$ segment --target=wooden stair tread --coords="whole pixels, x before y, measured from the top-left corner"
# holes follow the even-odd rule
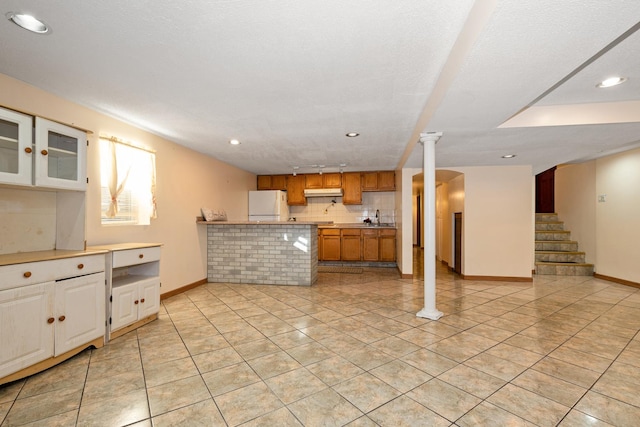
[[[538,254],[561,254],[565,255],[569,254],[578,255],[586,255],[586,253],[581,251],[558,251],[540,250],[536,250],[535,253]]]
[[[594,266],[594,264],[588,263],[568,262],[561,262],[541,261],[535,261],[536,265],[540,264],[541,265],[551,265],[564,266],[568,265],[575,266],[581,266],[590,267]]]

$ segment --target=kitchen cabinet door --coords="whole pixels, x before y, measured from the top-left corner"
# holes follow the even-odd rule
[[[379,260],[384,261],[391,262],[396,261],[396,230],[392,229],[381,229],[379,237]]]
[[[135,282],[130,284],[119,286],[114,286],[112,290],[112,294],[111,323],[110,327],[112,331],[116,330],[133,323],[138,320],[138,310],[136,302],[138,295],[138,286]]]
[[[85,132],[54,122],[36,116],[35,174],[35,184],[42,187],[86,191],[86,156],[87,140]]]
[[[32,117],[5,109],[0,108],[0,182],[8,184],[19,185],[32,185]]]
[[[159,280],[151,280],[140,283],[138,292],[140,301],[138,311],[139,309],[138,318],[142,319],[148,316],[158,313],[160,308],[160,297],[159,292],[160,288],[160,284]]]
[[[319,189],[323,188],[323,175],[317,174],[309,174],[305,175],[305,188],[308,189]]]
[[[362,191],[378,191],[378,172],[362,172]]]
[[[343,186],[343,205],[362,205],[362,199],[361,174],[356,172],[357,173],[344,173],[342,178]]]
[[[379,243],[378,230],[372,229],[367,229],[362,231],[362,253],[363,261],[379,261]]]
[[[341,188],[342,186],[342,174],[340,173],[324,173],[322,176],[323,184],[323,188]]]
[[[274,175],[272,176],[271,177],[271,190],[281,190],[286,191],[287,188],[286,183],[287,176],[285,175]]]
[[[53,315],[54,287],[54,282],[48,282],[0,291],[0,378],[35,364],[52,356],[54,351],[54,319]]]
[[[290,175],[287,180],[287,201],[288,205],[305,206],[307,203],[306,199],[304,195],[305,183],[305,175],[295,175],[297,176]]]
[[[341,259],[344,261],[361,261],[361,233],[360,229],[343,229],[341,235],[342,239],[341,246]]]
[[[322,230],[322,244],[318,246],[320,250],[321,247],[322,253],[320,259],[327,261],[339,261],[341,258],[341,244],[340,229],[330,229],[328,230]]]
[[[55,355],[57,356],[104,335],[105,315],[105,272],[101,272],[56,282],[55,288],[55,316],[56,320],[55,331]]]
[[[377,179],[377,191],[395,191],[395,171],[379,171]]]
[[[271,185],[272,177],[269,175],[260,175],[258,176],[257,177],[257,190],[271,190]]]

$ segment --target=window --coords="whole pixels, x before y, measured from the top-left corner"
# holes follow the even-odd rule
[[[155,189],[155,153],[149,150],[137,147],[113,138],[106,138],[100,137],[101,190],[101,222],[104,226],[108,224],[137,225],[148,225],[151,218],[156,218]]]

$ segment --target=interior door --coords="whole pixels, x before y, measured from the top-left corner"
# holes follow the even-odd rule
[[[555,185],[555,173],[556,167],[554,167],[537,175],[536,176],[536,213],[551,213],[555,212],[555,197],[554,193]]]

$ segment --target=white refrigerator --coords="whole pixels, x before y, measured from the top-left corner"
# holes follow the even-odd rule
[[[249,191],[249,221],[287,221],[289,217],[289,208],[287,204],[287,192],[279,190],[266,190],[264,191]]]

